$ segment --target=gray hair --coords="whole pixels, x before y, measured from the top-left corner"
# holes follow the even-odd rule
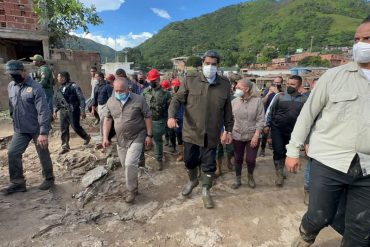
[[[123,84],[124,91],[125,90],[129,89],[129,80],[127,78],[123,77],[118,77],[120,78],[116,78],[114,82],[114,84]]]
[[[249,94],[252,96],[256,96],[258,95],[258,91],[256,86],[254,82],[253,83],[250,79],[244,78],[243,78],[239,80],[238,83],[242,83],[251,90],[249,90]]]

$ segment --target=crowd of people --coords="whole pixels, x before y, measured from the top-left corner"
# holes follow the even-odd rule
[[[123,69],[118,69],[115,74],[106,75],[91,66],[91,94],[90,107],[86,107],[84,95],[78,84],[72,81],[68,72],[64,71],[58,73],[56,78],[59,85],[56,95],[55,108],[50,108],[54,78],[39,54],[31,58],[40,69],[38,82],[29,77],[21,61],[11,61],[7,63],[7,72],[13,77],[8,87],[10,108],[15,133],[8,149],[10,186],[2,190],[4,194],[27,191],[23,173],[22,156],[31,140],[35,143],[42,167],[44,180],[39,189],[46,190],[54,185],[53,167],[48,148],[48,137],[51,119],[60,116],[62,147],[59,155],[69,151],[69,125],[84,141],[84,145],[88,145],[91,138],[81,126],[80,120],[86,117],[85,109],[89,109],[99,125],[102,145],[105,148],[111,145],[114,135],[119,159],[124,169],[128,194],[124,201],[133,203],[138,192],[138,172],[140,166],[145,166],[145,151],[154,145],[155,165],[158,171],[164,170],[163,145],[170,146],[173,153],[179,152],[177,161],[184,161],[188,179],[181,192],[186,198],[201,181],[203,206],[208,209],[215,207],[210,191],[216,177],[222,175],[222,159],[226,148],[227,168],[235,171],[235,182],[230,186],[237,190],[242,184],[242,168],[245,159],[248,172],[247,183],[250,188],[255,188],[254,171],[260,146],[260,156],[265,156],[267,143],[271,143],[276,176],[275,185],[282,187],[286,178],[284,167],[290,172],[297,173],[303,149],[308,157],[304,180],[305,202],[309,206],[299,228],[299,236],[291,246],[311,246],[322,228],[330,225],[343,236],[342,243],[343,247],[370,246],[370,146],[367,142],[370,138],[369,86],[370,80],[370,16],[357,28],[353,50],[354,61],[342,66],[331,69],[309,84],[297,75],[290,76],[286,82],[278,75],[269,87],[259,93],[254,82],[240,76],[227,78],[217,73],[222,57],[215,51],[207,51],[202,58],[202,69],[182,78],[172,77],[162,80],[160,72],[154,68],[146,74],[140,73],[128,77]]]

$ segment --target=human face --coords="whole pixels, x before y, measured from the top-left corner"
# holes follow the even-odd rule
[[[370,45],[370,23],[364,23],[359,26],[355,34],[354,38],[354,42],[356,43],[360,42],[369,43]]]
[[[250,89],[242,82],[239,81],[236,85],[235,88],[235,90],[238,89],[242,90],[244,92],[244,96],[249,94]]]
[[[209,57],[205,57],[203,64],[203,66],[205,65],[209,65],[218,66],[217,59],[215,58]]]
[[[278,78],[275,78],[273,84],[277,86],[280,85],[282,85],[282,79],[280,77],[276,77]]]
[[[116,81],[113,83],[114,91],[116,94],[125,93],[129,93],[129,89],[128,86],[125,90],[125,84],[123,82],[119,81]]]
[[[102,78],[97,74],[95,74],[95,78],[94,76],[95,80],[96,80],[100,83],[101,83],[105,80]]]
[[[61,74],[58,74],[57,79],[58,83],[61,85],[65,83],[66,81],[65,77],[61,76]]]
[[[297,92],[298,90],[299,89],[301,85],[300,86],[298,80],[293,79],[289,79],[287,83],[287,87],[290,87],[288,86],[295,88],[296,90]]]
[[[92,78],[95,78],[95,75],[97,71],[94,69],[90,69],[90,74]]]

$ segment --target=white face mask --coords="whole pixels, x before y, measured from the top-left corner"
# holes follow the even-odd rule
[[[368,43],[363,42],[359,42],[353,45],[353,57],[355,62],[360,63],[369,63],[370,61],[370,44]]]
[[[208,79],[214,78],[215,74],[216,76],[217,70],[217,66],[211,65],[203,65],[202,71],[203,71],[204,76]]]
[[[234,96],[238,98],[239,98],[243,96],[244,96],[244,92],[240,89],[236,89],[234,93]]]

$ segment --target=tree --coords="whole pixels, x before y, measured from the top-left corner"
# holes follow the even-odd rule
[[[97,25],[103,23],[102,19],[97,15],[95,6],[94,5],[87,7],[78,0],[34,0],[33,5],[33,10],[39,18],[40,25],[47,25],[50,33],[50,42],[58,47],[62,45],[62,42],[66,37],[70,37],[69,32],[77,29],[82,28],[84,32],[89,32],[88,24]]]
[[[322,60],[320,56],[310,56],[306,57],[299,62],[298,65],[303,66],[319,66],[328,67],[330,66],[330,62],[327,60]]]
[[[191,67],[197,68],[198,67],[202,66],[202,59],[200,57],[196,56],[191,56],[187,59],[186,64],[186,66]]]

